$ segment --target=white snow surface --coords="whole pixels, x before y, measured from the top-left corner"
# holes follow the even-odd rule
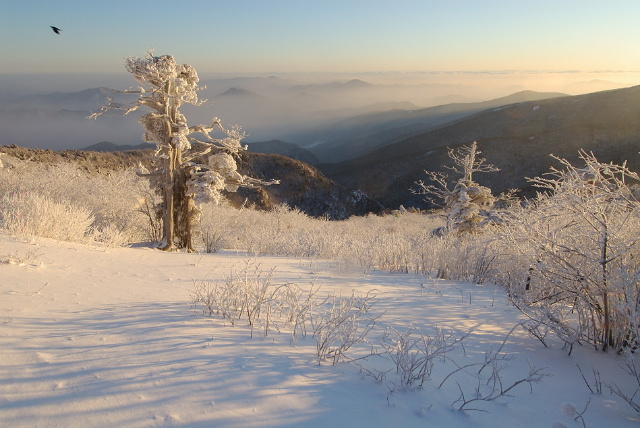
[[[364,355],[379,339],[386,325],[401,330],[411,325],[430,333],[436,325],[459,336],[473,328],[473,332],[450,357],[460,365],[482,360],[486,351],[498,348],[505,336],[522,317],[499,287],[447,281],[411,274],[396,274],[339,269],[335,262],[277,257],[258,257],[227,251],[216,254],[165,253],[151,248],[110,248],[40,239],[28,241],[0,234],[0,426],[5,427],[324,427],[583,427],[565,411],[571,405],[580,413],[590,399],[584,418],[587,426],[638,427],[639,415],[606,388],[601,395],[591,394],[577,368],[578,363],[590,382],[596,368],[603,378],[633,392],[633,383],[621,369],[623,358],[581,346],[569,356],[558,342],[547,348],[518,328],[508,339],[504,349],[513,358],[501,374],[506,384],[528,374],[528,362],[549,374],[539,384],[518,386],[506,397],[472,406],[479,410],[463,412],[451,405],[461,393],[454,379],[438,386],[455,368],[450,362],[436,362],[431,377],[421,389],[404,390],[392,387],[395,366],[375,356],[360,363],[391,369],[384,383],[365,375],[355,363],[317,364],[315,341],[309,336],[292,345],[289,333],[272,331],[267,335],[252,334],[244,322],[233,326],[219,317],[199,314],[190,307],[193,281],[221,278],[250,261],[266,271],[275,268],[273,283],[294,282],[303,287],[317,281],[324,291],[346,296],[376,290],[377,300],[370,312],[381,315],[375,328],[369,335],[370,343],[355,350],[354,357]],[[475,386],[470,376],[457,378],[462,390],[471,397]]]

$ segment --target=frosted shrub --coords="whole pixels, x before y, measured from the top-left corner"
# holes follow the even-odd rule
[[[394,272],[423,272],[432,270],[434,252],[429,231],[443,223],[442,219],[436,216],[408,213],[392,216],[378,216],[354,217],[341,221],[311,218],[297,209],[282,205],[268,212],[246,208],[239,211],[225,204],[204,207],[199,231],[203,239],[205,248],[222,247],[243,251],[253,254],[321,258],[335,261],[344,268],[356,267],[366,271],[373,268]]]
[[[367,334],[375,327],[376,318],[368,317],[367,312],[375,300],[375,296],[368,294],[364,296],[359,296],[354,293],[348,298],[332,296],[327,307],[322,311],[313,315],[310,320],[311,326],[316,344],[318,364],[328,360],[334,364],[346,357],[346,352],[355,345],[365,341]]]
[[[617,395],[627,402],[632,409],[639,413],[640,413],[640,355],[636,352],[625,351],[625,360],[626,360],[624,369],[627,374],[635,382],[635,390],[625,391],[615,384],[607,385],[610,390],[613,394]]]
[[[122,236],[125,242],[153,241],[153,235],[150,231],[150,226],[141,209],[141,202],[148,198],[151,192],[147,181],[137,176],[134,170],[130,169],[86,176],[86,183],[85,192],[78,192],[76,198],[79,204],[82,200],[95,214],[96,220],[95,226],[99,228],[109,228],[116,229]]]
[[[240,218],[244,213],[242,209],[238,210],[228,206],[222,206],[217,204],[210,203],[201,205],[200,209],[201,211],[200,223],[196,233],[201,237],[204,248],[207,253],[216,253],[225,247],[229,247],[234,229]]]
[[[446,361],[448,353],[455,349],[466,336],[459,339],[438,328],[433,336],[411,327],[402,333],[388,326],[380,343],[386,356],[387,355],[395,365],[399,386],[403,388],[421,388],[430,377],[436,361]]]
[[[106,231],[117,232],[120,236],[119,240],[130,242],[153,240],[149,230],[148,222],[141,208],[145,198],[150,194],[148,182],[140,178],[131,170],[122,170],[99,173],[90,173],[83,171],[74,163],[63,163],[51,165],[12,159],[11,166],[0,169],[0,196],[12,193],[21,194],[29,192],[46,196],[54,201],[63,201],[90,211],[93,216],[92,228],[97,231]]]
[[[440,389],[449,381],[455,381],[460,395],[451,405],[461,411],[485,411],[480,407],[471,407],[484,402],[489,402],[512,396],[514,390],[520,385],[528,385],[531,389],[533,384],[539,383],[549,374],[545,372],[546,368],[538,368],[529,363],[528,373],[517,377],[513,380],[507,380],[504,373],[509,366],[509,362],[516,357],[503,351],[510,336],[521,324],[517,323],[504,338],[500,346],[496,350],[492,347],[485,351],[483,361],[479,362],[473,362],[463,365],[455,363],[456,369],[448,374],[439,384]],[[456,380],[459,376],[475,379],[475,385],[472,390],[468,390],[467,382],[461,383]]]
[[[127,236],[115,226],[112,224],[107,224],[107,225],[93,229],[91,235],[94,241],[99,242],[103,244],[108,247],[114,247],[125,246],[128,242]]]
[[[533,385],[541,382],[548,375],[545,371],[545,368],[536,367],[529,363],[529,369],[528,373],[514,381],[506,381],[502,372],[509,366],[505,363],[511,358],[507,355],[502,355],[492,352],[487,352],[485,356],[485,362],[480,367],[477,373],[477,385],[470,391],[466,390],[458,383],[458,387],[460,394],[457,400],[452,403],[452,406],[463,411],[482,411],[481,407],[472,407],[479,403],[495,401],[501,398],[513,396],[513,390],[521,385],[525,386],[528,385],[531,391]],[[487,369],[488,375],[483,374],[484,369]]]
[[[162,219],[162,214],[158,209],[158,205],[161,204],[161,199],[157,192],[151,189],[147,180],[142,180],[137,183],[137,203],[136,212],[142,215],[146,221],[144,221],[144,226],[137,224],[141,221],[140,216],[135,216],[138,233],[142,240],[154,242],[159,242],[162,238],[162,230],[163,226]]]
[[[638,345],[638,321],[640,313],[640,204],[626,184],[627,179],[638,180],[638,176],[623,166],[599,163],[592,155],[580,154],[586,165],[584,169],[575,168],[564,160],[560,160],[566,170],[553,170],[550,179],[534,179],[534,183],[547,190],[527,207],[509,217],[505,238],[516,257],[529,262],[524,272],[505,279],[514,303],[537,324],[548,328],[562,338],[570,348],[573,344],[585,342],[605,350]]]
[[[352,226],[347,234],[352,241],[343,246],[344,258],[365,268],[375,268],[392,272],[413,272],[423,274],[433,274],[443,277],[480,283],[491,281],[497,267],[495,255],[496,237],[491,228],[472,234],[445,234],[440,236],[430,233],[444,223],[443,218],[433,215],[411,214],[406,213],[395,217],[390,216],[372,218],[368,217],[348,220]]]
[[[267,294],[272,290],[271,279],[271,273],[264,275],[255,266],[252,270],[248,264],[239,274],[229,276],[222,281],[210,283],[206,281],[195,284],[193,301],[195,306],[201,303],[203,311],[210,315],[217,313],[234,325],[245,316],[248,323],[253,329],[267,304]]]
[[[51,197],[34,192],[18,193],[12,192],[3,196],[0,200],[0,226],[11,234],[23,236],[36,236],[60,240],[81,242],[86,240],[88,231],[94,219],[89,210],[72,203],[55,202]]]
[[[470,337],[471,331],[458,337],[436,327],[434,333],[429,334],[410,327],[403,332],[390,327],[386,329],[381,339],[379,350],[372,349],[371,354],[355,362],[361,369],[364,374],[384,383],[392,394],[399,388],[405,390],[421,388],[430,380],[437,362],[440,366],[436,374],[447,373],[438,384],[437,389],[445,389],[447,384],[454,384],[460,396],[451,403],[454,408],[463,411],[487,411],[477,404],[494,401],[512,396],[519,385],[527,385],[531,388],[533,384],[541,382],[547,375],[544,368],[537,368],[529,364],[528,371],[518,374],[509,368],[509,364],[516,356],[503,352],[510,335],[521,325],[517,323],[505,337],[499,347],[486,350],[482,358],[469,360],[470,355],[464,350],[463,341]],[[377,368],[368,367],[369,357],[383,358],[383,365],[377,364]],[[459,352],[454,352],[460,348],[463,352],[465,362],[461,364]],[[390,363],[391,369],[386,369],[384,362]]]
[[[446,167],[459,176],[453,188],[449,188],[449,177],[446,173],[425,171],[428,178],[428,182],[419,181],[415,183],[419,189],[416,193],[425,195],[426,200],[437,205],[442,204],[446,215],[446,226],[444,230],[459,233],[474,233],[493,223],[492,214],[493,206],[496,199],[492,194],[490,189],[473,181],[473,173],[496,172],[500,170],[491,164],[486,164],[486,159],[481,157],[475,140],[471,145],[448,150],[448,155],[455,165],[451,167]]]
[[[339,233],[335,223],[325,220],[312,218],[298,210],[283,206],[278,207],[272,211],[267,212],[250,209],[244,209],[240,211],[222,203],[220,206],[208,206],[204,208],[201,224],[199,230],[203,237],[207,235],[222,242],[225,248],[245,251],[252,254],[273,255],[286,255],[298,257],[317,257],[334,259],[336,247],[335,235]]]
[[[262,332],[266,337],[273,328],[279,331],[289,327],[294,344],[299,335],[306,336],[308,323],[316,306],[320,305],[325,301],[317,297],[318,287],[312,284],[307,291],[292,283],[276,284],[272,282],[273,270],[266,273],[260,270],[258,266],[247,263],[238,273],[234,273],[220,280],[206,280],[194,282],[192,293],[192,307],[206,315],[217,314],[234,325],[244,319],[250,327],[252,332],[257,331]]]
[[[418,259],[415,263],[419,266],[418,272],[425,274],[433,274],[440,278],[470,281],[480,284],[495,281],[501,268],[504,268],[498,255],[501,248],[500,242],[492,229],[487,229],[480,233],[459,235],[455,234],[445,234],[441,236],[424,236],[416,249]]]
[[[341,258],[345,263],[357,266],[365,271],[374,268],[392,272],[407,272],[415,267],[412,256],[414,252],[416,243],[411,233],[420,233],[414,222],[421,220],[418,215],[406,214],[396,216],[387,216],[383,217],[371,216],[349,219],[341,224],[343,231],[341,235],[339,248],[341,253]]]
[[[345,353],[354,346],[365,341],[367,335],[375,325],[376,319],[367,315],[368,310],[374,302],[374,297],[371,293],[364,296],[353,294],[348,298],[331,295],[324,297],[319,296],[319,287],[313,284],[306,290],[293,283],[277,284],[272,283],[272,272],[261,272],[258,266],[248,263],[236,274],[232,274],[219,281],[204,280],[194,282],[191,298],[192,307],[206,315],[219,315],[233,325],[244,320],[250,327],[252,335],[255,330],[267,336],[273,328],[278,331],[289,329],[293,343],[311,333],[316,343],[318,364],[328,361],[334,364],[346,357]]]
[[[425,259],[430,257],[429,243],[425,241],[428,230],[442,223],[441,219],[426,215],[411,213],[398,214],[398,215],[355,217],[342,221],[327,223],[319,235],[322,239],[323,248],[319,255],[339,261],[346,268],[351,266],[360,268],[365,272],[371,269],[377,269],[392,272],[422,271],[429,268],[424,264],[430,263]]]
[[[42,265],[42,262],[38,263],[37,259],[43,254],[36,249],[28,249],[24,251],[19,251],[11,252],[7,254],[3,252],[0,247],[0,264],[17,265],[22,266],[31,265],[35,266]]]

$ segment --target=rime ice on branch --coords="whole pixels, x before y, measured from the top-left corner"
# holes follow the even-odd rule
[[[491,223],[491,213],[496,199],[492,194],[490,189],[473,181],[472,177],[474,173],[491,172],[496,172],[500,170],[491,164],[486,164],[486,159],[479,157],[480,153],[477,146],[475,140],[471,145],[448,150],[448,155],[455,165],[447,168],[460,176],[453,189],[449,189],[447,173],[425,171],[430,181],[428,184],[421,180],[416,183],[419,189],[413,193],[426,195],[425,200],[437,205],[442,200],[447,222],[445,230],[454,230],[459,233],[473,232],[477,231]]]
[[[239,126],[224,128],[218,118],[214,118],[210,125],[188,126],[186,118],[178,109],[184,104],[201,105],[204,101],[198,101],[199,80],[196,70],[188,64],[178,65],[172,55],[154,56],[151,49],[143,58],[126,58],[126,68],[142,86],[122,92],[132,94],[139,94],[139,99],[127,106],[120,105],[111,100],[90,118],[95,118],[110,110],[118,110],[124,116],[144,106],[152,111],[137,119],[145,130],[142,140],[156,144],[155,156],[160,160],[160,168],[150,173],[146,171],[141,173],[155,182],[162,196],[163,230],[162,250],[181,248],[193,251],[192,229],[200,214],[197,203],[220,200],[222,190],[233,192],[240,187],[255,187],[263,185],[277,184],[277,181],[264,181],[251,178],[238,173],[234,156],[246,148],[240,144],[245,135]],[[206,163],[198,163],[195,159],[202,159],[211,152]],[[198,134],[201,139],[195,138],[192,134]]]

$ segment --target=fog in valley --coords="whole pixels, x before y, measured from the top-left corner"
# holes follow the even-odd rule
[[[525,90],[556,92],[572,95],[631,86],[638,76],[631,73],[535,72],[427,72],[411,73],[328,74],[324,73],[287,74],[278,73],[250,76],[201,74],[201,84],[207,87],[198,94],[208,101],[200,107],[183,106],[189,124],[208,123],[217,116],[227,125],[238,124],[249,134],[245,141],[249,143],[280,139],[306,148],[322,143],[324,134],[342,122],[375,112],[400,112],[453,103],[468,103],[490,100]],[[135,119],[145,112],[135,112],[126,117],[104,115],[96,120],[87,119],[91,112],[98,110],[110,97],[124,104],[131,95],[113,93],[111,89],[124,90],[137,84],[127,72],[114,74],[0,74],[0,145],[12,145],[55,150],[80,149],[105,141],[121,145],[137,145],[142,143],[142,129]]]

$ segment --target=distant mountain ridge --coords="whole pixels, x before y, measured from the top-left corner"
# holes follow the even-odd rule
[[[353,215],[362,215],[372,212],[380,212],[382,208],[378,203],[359,192],[334,182],[326,177],[316,168],[300,161],[276,154],[266,154],[243,151],[238,155],[238,168],[243,174],[262,179],[279,179],[281,184],[255,189],[239,189],[237,193],[228,193],[227,198],[238,206],[247,203],[259,209],[269,210],[280,204],[296,207],[308,215],[316,217],[327,216],[332,219],[344,219]],[[152,150],[110,151],[95,151],[75,150],[57,151],[26,148],[14,145],[0,146],[0,156],[4,165],[10,167],[13,163],[8,156],[25,161],[53,164],[67,162],[75,164],[79,168],[90,173],[105,173],[111,170],[116,170],[137,168],[140,163],[150,168],[155,161]],[[113,147],[113,143],[106,143],[104,147]]]
[[[132,95],[114,92],[113,90],[105,87],[99,87],[97,88],[90,88],[74,92],[56,92],[45,94],[41,94],[21,96],[15,96],[9,99],[4,100],[3,104],[5,109],[10,110],[26,110],[30,109],[45,110],[67,110],[82,111],[86,112],[95,110],[104,104],[108,98],[112,98],[122,101],[131,99]]]
[[[282,76],[235,76],[227,78],[203,75],[200,82],[203,88],[199,95],[200,99],[210,101],[197,107],[184,105],[184,112],[190,124],[208,124],[213,117],[220,117],[225,125],[239,124],[255,141],[283,140],[303,146],[316,145],[325,141],[329,143],[362,140],[353,144],[347,156],[356,157],[408,136],[403,131],[388,129],[387,136],[375,135],[381,129],[355,130],[345,138],[327,131],[333,125],[361,115],[396,110],[411,110],[463,101],[483,101],[493,97],[525,89],[522,85],[503,84],[492,88],[432,77],[405,80],[403,75],[391,80],[381,75],[300,76],[298,80]],[[105,77],[104,85],[81,90],[62,92],[53,85],[47,86],[54,92],[35,94],[21,93],[20,80],[0,75],[0,130],[0,144],[16,144],[21,146],[59,149],[74,149],[101,141],[110,141],[118,144],[131,145],[140,142],[141,130],[136,120],[144,111],[133,112],[125,117],[105,115],[94,121],[85,119],[89,114],[97,110],[111,98],[117,103],[127,105],[137,96],[110,89],[123,90],[136,83],[132,79]],[[580,83],[581,90],[591,85],[614,87],[616,82],[585,82]],[[325,158],[325,154],[316,153],[320,160],[326,162],[338,162],[346,159]],[[426,130],[418,124],[409,134]],[[326,147],[326,152],[332,156],[340,152]],[[318,135],[319,130],[325,131],[325,135]],[[400,122],[399,127],[408,128]]]
[[[286,142],[279,140],[271,140],[271,141],[248,143],[247,144],[249,152],[269,154],[278,154],[313,165],[319,163],[318,159],[314,154],[295,144]]]
[[[260,95],[256,93],[245,88],[239,87],[232,87],[217,95],[216,97],[247,97],[251,98],[256,97],[260,97]]]
[[[357,90],[366,89],[375,86],[360,79],[352,79],[346,82],[333,82],[321,84],[315,84],[299,85],[293,86],[290,90],[295,92],[302,91],[308,92],[323,91],[323,92],[327,90],[332,91],[353,90]]]
[[[498,193],[513,188],[522,189],[524,195],[532,196],[535,192],[525,178],[540,176],[548,171],[551,165],[560,166],[548,155],[553,154],[577,163],[579,149],[593,152],[601,162],[625,163],[634,171],[640,170],[640,85],[622,89],[518,103],[487,109],[427,132],[421,132],[365,155],[344,162],[317,165],[327,176],[342,184],[363,190],[386,206],[410,205],[424,208],[428,207],[421,196],[413,195],[409,190],[417,180],[425,179],[424,170],[437,171],[452,163],[447,154],[447,148],[456,148],[476,140],[484,158],[502,170],[498,173],[478,174],[474,179]]]
[[[225,125],[240,124],[252,140],[252,153],[268,171],[275,172],[282,167],[294,182],[299,172],[304,178],[297,188],[269,190],[270,200],[303,205],[313,213],[313,202],[323,207],[323,200],[311,197],[314,190],[323,194],[351,198],[349,189],[360,189],[389,208],[406,205],[427,208],[423,200],[408,190],[416,180],[424,178],[424,170],[438,170],[449,163],[446,147],[458,147],[476,140],[487,161],[503,169],[499,174],[478,174],[477,180],[497,192],[514,187],[523,189],[526,196],[533,192],[525,178],[544,174],[552,163],[550,152],[575,161],[579,149],[592,150],[600,160],[620,163],[627,160],[630,168],[640,171],[638,162],[640,147],[640,86],[574,96],[564,94],[523,91],[504,97],[486,101],[446,104],[418,109],[405,95],[419,86],[374,85],[360,80],[304,85],[274,77],[269,78],[242,78],[219,81],[202,98],[225,94],[212,102],[185,112],[190,124],[209,123],[212,117],[221,116]],[[55,93],[38,96],[10,96],[5,94],[0,97],[0,145],[54,147],[53,143],[86,148],[67,152],[67,156],[90,158],[97,152],[136,151],[154,146],[138,144],[142,130],[136,120],[137,111],[125,117],[105,115],[98,120],[85,119],[89,110],[98,108],[107,97],[114,96],[117,102],[127,102],[126,96],[103,87],[70,93]],[[423,85],[429,99],[437,99],[450,93],[459,98],[450,85]],[[362,209],[337,210],[333,217]],[[332,186],[343,190],[327,193]],[[316,167],[300,166],[299,160]],[[256,152],[272,153],[264,158]],[[468,99],[479,99],[469,92]],[[279,155],[291,158],[274,160]]]
[[[508,96],[482,102],[464,103],[454,103],[421,109],[384,111],[357,116],[324,126],[315,131],[301,136],[302,140],[294,140],[316,155],[322,162],[329,163],[339,162],[358,157],[421,132],[426,132],[486,109],[493,108],[515,103],[566,96],[567,94],[529,91],[521,91]]]
[[[112,143],[107,141],[104,141],[99,143],[91,145],[79,150],[85,151],[106,152],[123,152],[137,150],[144,150],[151,149],[155,148],[155,144],[146,143],[142,143],[137,145],[120,145]]]

